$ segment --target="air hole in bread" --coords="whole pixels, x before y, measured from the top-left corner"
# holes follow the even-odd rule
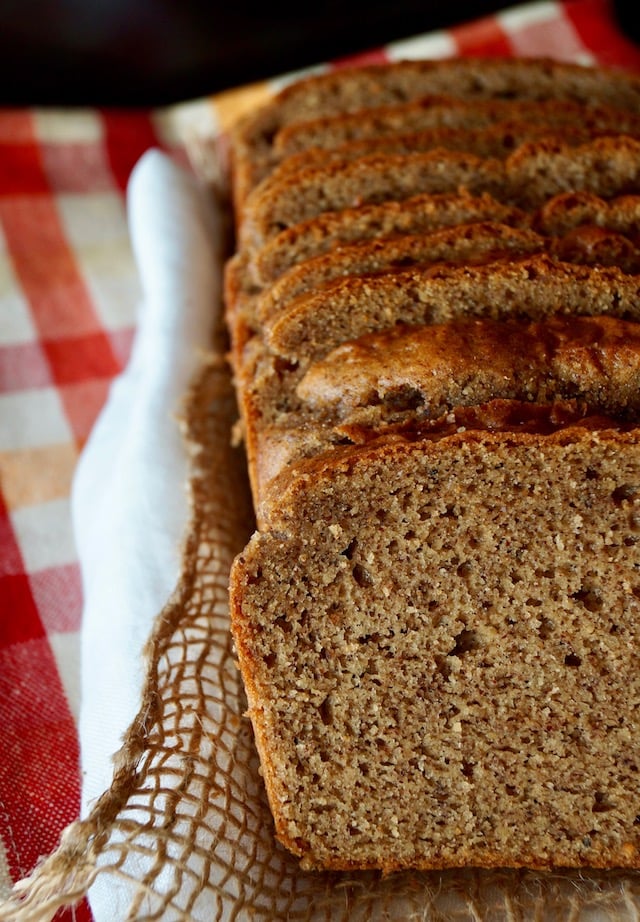
[[[283,633],[287,634],[291,632],[292,626],[289,620],[282,614],[275,619],[275,624]]]
[[[343,556],[350,560],[351,560],[354,554],[357,547],[357,540],[355,537],[341,553],[341,556]]]
[[[552,619],[547,617],[543,617],[540,621],[540,625],[538,631],[540,637],[544,640],[548,639],[551,635],[555,629],[555,624]]]
[[[333,706],[331,698],[329,694],[322,702],[319,707],[319,713],[322,723],[326,726],[331,726],[333,723]]]
[[[586,609],[591,612],[596,612],[601,610],[603,606],[602,598],[598,592],[591,588],[584,588],[571,595],[575,600],[581,602]]]
[[[352,571],[353,577],[355,581],[360,587],[365,588],[373,586],[374,581],[369,571],[365,567],[360,564],[355,564]]]
[[[399,411],[406,411],[418,409],[424,404],[424,397],[422,393],[419,389],[408,386],[391,391],[383,396],[382,401],[385,407],[392,410]]]
[[[457,575],[464,580],[467,580],[471,576],[473,567],[469,561],[463,561],[457,568]]]
[[[594,803],[592,807],[592,812],[597,813],[607,812],[611,810],[615,809],[615,805],[611,803],[606,793],[602,792],[596,792],[594,796]]]
[[[631,484],[622,484],[613,491],[611,495],[613,500],[616,505],[621,505],[625,502],[633,502],[638,494],[638,486]]]
[[[451,674],[452,669],[450,664],[446,657],[436,656],[435,660],[437,672],[444,678],[448,678]]]
[[[548,568],[544,569],[535,569],[535,576],[538,578],[542,578],[552,580],[554,580],[556,575],[554,568]]]
[[[475,650],[482,646],[480,635],[477,631],[469,629],[463,629],[455,638],[455,644],[453,648],[447,655],[459,657],[467,653]]]

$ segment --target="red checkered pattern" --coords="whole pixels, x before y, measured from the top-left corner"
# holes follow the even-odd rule
[[[139,290],[127,234],[123,195],[132,166],[149,146],[167,146],[166,124],[199,109],[193,102],[171,112],[57,111],[0,111],[0,710],[0,895],[13,881],[29,873],[39,858],[53,849],[64,826],[76,817],[79,803],[79,758],[77,733],[79,649],[82,598],[80,576],[69,516],[70,484],[78,454],[105,399],[110,382],[126,362],[133,333]],[[608,0],[570,0],[527,5],[457,28],[397,43],[332,65],[422,56],[544,54],[570,60],[623,66],[640,72],[640,50],[618,33]],[[280,80],[221,96],[205,104],[219,128],[245,104],[276,89]],[[86,903],[60,918],[91,919]]]
[[[82,603],[81,580],[70,524],[69,491],[77,456],[103,404],[112,378],[122,369],[130,349],[139,294],[136,272],[129,246],[123,193],[132,167],[147,147],[162,145],[149,112],[49,111],[0,111],[0,521],[0,811],[0,890],[31,871],[38,859],[54,848],[65,825],[77,817],[79,806],[79,754],[76,724],[79,704],[79,636]],[[66,918],[91,919],[85,903]]]

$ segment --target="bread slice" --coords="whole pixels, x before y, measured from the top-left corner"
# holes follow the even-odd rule
[[[318,294],[334,280],[412,266],[424,268],[440,263],[489,262],[501,257],[547,252],[563,261],[595,266],[617,266],[626,273],[640,273],[640,249],[624,236],[591,226],[583,226],[560,238],[544,237],[530,230],[519,229],[495,222],[479,222],[447,228],[422,235],[399,235],[342,247],[293,267],[263,292],[241,286],[246,260],[239,253],[227,264],[225,275],[227,321],[231,335],[231,358],[238,383],[254,367],[257,353],[248,343],[273,314],[282,315],[294,299],[308,292]]]
[[[392,327],[396,324],[415,325],[444,322],[466,316],[487,316],[499,320],[515,316],[534,320],[558,313],[604,315],[640,320],[640,278],[626,275],[617,268],[590,267],[560,262],[544,254],[518,259],[506,259],[478,265],[419,267],[339,280],[319,291],[299,296],[281,313],[272,315],[265,324],[265,339],[273,354],[305,366],[327,354],[333,347],[371,332]]]
[[[293,268],[262,293],[242,284],[246,260],[243,254],[236,254],[225,267],[226,317],[231,335],[231,356],[237,380],[246,374],[246,355],[249,341],[274,312],[281,313],[295,297],[309,291],[318,291],[334,279],[382,271],[396,267],[415,265],[426,266],[442,262],[484,261],[509,254],[520,255],[544,251],[548,241],[534,232],[516,229],[496,222],[481,222],[446,229],[423,235],[404,235],[372,241],[339,249]],[[572,252],[579,257],[578,243],[572,243]],[[636,264],[640,267],[640,254],[636,254]]]
[[[273,363],[265,356],[254,387],[247,392],[245,402],[252,487],[261,517],[279,494],[272,495],[278,476],[300,460],[322,454],[346,444],[360,444],[408,425],[423,425],[428,420],[436,420],[461,407],[472,407],[496,399],[547,403],[559,400],[579,401],[584,414],[603,414],[627,421],[640,418],[640,326],[608,317],[560,316],[533,324],[516,321],[468,320],[427,327],[398,327],[339,346],[324,359],[312,365],[304,375],[275,373]]]
[[[529,406],[519,419],[512,408],[503,421],[456,418],[437,437],[401,436],[331,453],[289,472],[263,531],[256,534],[235,563],[231,579],[232,625],[277,835],[309,867],[394,869],[461,867],[639,867],[636,739],[640,737],[640,681],[636,653],[640,640],[640,429],[624,430],[603,420],[554,427],[551,413],[536,415]]]
[[[531,227],[546,235],[562,235],[584,225],[591,225],[616,231],[636,241],[640,236],[640,195],[628,195],[604,199],[590,192],[568,192],[551,197],[532,213],[505,204],[487,194],[472,195],[466,190],[452,193],[418,195],[401,202],[391,200],[377,205],[368,205],[325,213],[280,232],[252,254],[243,253],[242,277],[254,290],[268,285],[293,266],[326,253],[336,247],[392,235],[424,233],[444,227],[489,220],[516,227]]]
[[[624,136],[600,138],[577,147],[543,140],[522,145],[505,160],[481,157],[463,152],[437,150],[401,155],[372,155],[353,161],[331,163],[324,167],[314,167],[281,176],[276,171],[254,190],[246,207],[240,233],[241,245],[250,249],[258,247],[282,230],[328,211],[338,211],[356,205],[406,199],[418,194],[452,192],[464,187],[473,194],[488,193],[504,203],[532,209],[539,207],[551,196],[564,192],[586,191],[606,198],[640,191],[640,142]]]
[[[430,95],[444,95],[471,100],[516,98],[534,100],[563,99],[590,105],[605,105],[637,112],[640,104],[640,80],[632,75],[541,59],[480,59],[468,58],[442,61],[408,61],[329,72],[289,85],[267,104],[237,123],[231,139],[234,181],[233,186],[236,214],[240,216],[248,192],[271,170],[274,161],[273,140],[285,126],[310,119],[417,100]]]
[[[336,219],[314,229],[293,228],[287,240],[279,241],[276,248],[270,248],[270,254],[260,250],[255,260],[247,250],[237,251],[225,265],[225,305],[229,316],[242,310],[248,298],[256,297],[289,268],[297,272],[307,271],[296,267],[304,261],[310,274],[317,280],[313,267],[328,266],[335,259],[346,268],[347,261],[355,265],[358,253],[364,254],[367,243],[376,255],[374,259],[390,266],[395,259],[405,259],[402,248],[406,248],[406,255],[412,261],[411,252],[423,249],[427,256],[426,245],[420,241],[440,229],[490,220],[500,227],[503,234],[508,234],[508,227],[524,224],[529,219],[522,211],[504,205],[487,196],[474,197],[464,193],[449,195],[421,196],[406,203],[406,208],[390,201],[383,209],[360,208],[357,215],[343,213],[327,216]],[[525,232],[520,239],[536,239],[534,234]],[[296,245],[296,235],[299,230],[302,237],[301,245]],[[348,248],[357,242],[361,249]],[[250,306],[244,310],[250,314],[254,313]],[[383,254],[390,247],[388,259]],[[339,248],[341,253],[328,253]]]
[[[330,283],[341,278],[365,275],[412,266],[427,266],[439,263],[485,262],[496,256],[511,254],[522,255],[544,251],[548,240],[533,231],[511,227],[502,223],[487,221],[455,226],[420,235],[401,235],[343,247],[294,267],[256,298],[255,317],[262,325],[273,315],[284,311],[293,299],[307,292],[320,292]]]
[[[547,99],[542,100],[510,99],[470,100],[448,96],[423,98],[415,102],[296,122],[279,131],[273,142],[274,159],[279,163],[284,159],[314,149],[331,150],[346,144],[412,132],[422,132],[438,129],[487,129],[499,123],[507,122],[561,128],[579,125],[589,130],[636,134],[640,128],[640,117],[636,111],[610,107],[587,105],[569,100]]]
[[[420,235],[401,235],[353,244],[342,247],[293,267],[257,297],[250,318],[264,324],[275,312],[282,312],[295,297],[310,291],[318,292],[329,283],[343,277],[369,274],[403,267],[432,265],[436,263],[487,262],[500,256],[529,254],[547,252],[567,262],[604,266],[617,266],[630,275],[640,272],[640,250],[625,235],[591,226],[580,226],[562,237],[545,237],[531,230],[516,228],[497,222],[486,221],[459,225]]]
[[[555,126],[543,122],[503,121],[487,127],[477,128],[438,128],[409,133],[404,132],[348,142],[331,149],[315,148],[293,155],[282,161],[274,172],[280,180],[285,176],[313,167],[325,167],[332,163],[347,162],[371,155],[401,155],[440,149],[474,154],[483,158],[505,159],[524,143],[542,140],[555,144],[561,142],[566,146],[578,146],[600,137],[618,137],[622,132],[620,127],[594,128],[584,123]],[[640,139],[640,124],[632,131],[626,132],[625,136]]]

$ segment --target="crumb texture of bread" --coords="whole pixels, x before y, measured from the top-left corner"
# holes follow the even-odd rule
[[[277,838],[311,870],[483,868],[640,868],[640,336],[640,77],[604,69],[525,58],[416,61],[342,69],[295,81],[230,133],[236,251],[225,268],[224,291],[232,368],[254,502],[257,529],[231,570],[230,589],[232,632]]]
[[[237,564],[233,578],[235,639],[248,682],[250,712],[258,733],[279,836],[312,866],[400,868],[475,865],[589,866],[638,864],[638,762],[640,679],[635,663],[640,630],[638,516],[640,469],[637,437],[567,434],[561,438],[495,439],[458,436],[429,445],[391,446],[309,474],[295,481],[268,533],[256,536]]]

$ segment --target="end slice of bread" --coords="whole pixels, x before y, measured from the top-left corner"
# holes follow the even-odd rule
[[[231,586],[234,634],[278,837],[310,867],[400,869],[475,866],[581,867],[640,866],[636,740],[640,732],[640,683],[635,653],[640,642],[640,434],[606,427],[600,419],[597,429],[561,426],[555,433],[466,430],[439,439],[377,443],[312,462],[289,478],[266,530],[254,537],[233,568]]]

